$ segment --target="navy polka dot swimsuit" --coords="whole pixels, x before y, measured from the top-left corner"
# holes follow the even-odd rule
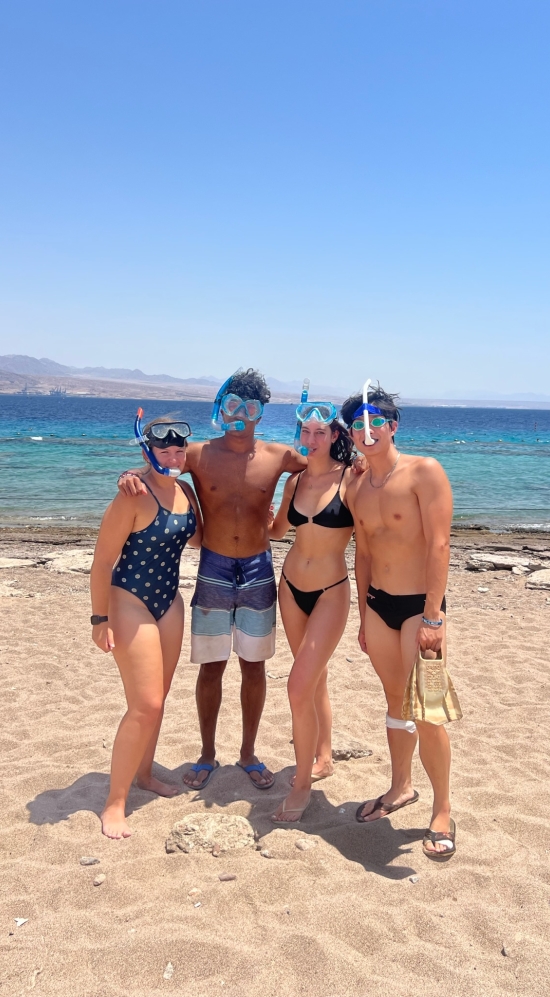
[[[161,506],[152,491],[148,488],[158,504],[157,515],[151,524],[144,529],[130,534],[122,550],[120,559],[112,574],[112,584],[128,591],[141,600],[157,621],[164,615],[171,605],[178,591],[180,558],[186,543],[196,530],[196,516],[190,503],[188,513],[173,513]]]

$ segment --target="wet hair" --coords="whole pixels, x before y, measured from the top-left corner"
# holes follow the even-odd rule
[[[400,409],[396,405],[399,395],[386,392],[379,384],[368,391],[368,402],[373,405],[379,408],[386,417],[391,420],[399,423],[401,415]],[[341,408],[341,416],[347,427],[350,428],[354,418],[354,414],[361,405],[363,401],[363,397],[362,393],[357,393],[345,400]]]
[[[352,457],[354,445],[347,429],[336,419],[329,426],[331,432],[338,431],[338,438],[331,444],[330,451],[330,457],[348,467],[352,464]]]
[[[244,400],[249,400],[256,399],[265,404],[269,402],[271,397],[271,392],[266,382],[265,377],[258,371],[250,368],[245,371],[239,371],[231,378],[226,387],[225,392],[237,394]]]

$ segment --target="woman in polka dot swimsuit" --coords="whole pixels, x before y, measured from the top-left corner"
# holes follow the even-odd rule
[[[131,833],[125,817],[126,799],[134,776],[140,787],[165,796],[176,795],[177,787],[160,781],[152,775],[152,765],[163,714],[164,704],[181,650],[184,620],[184,605],[178,589],[180,558],[185,545],[199,547],[202,535],[202,522],[195,495],[189,485],[159,473],[150,464],[144,479],[148,493],[132,497],[118,494],[106,511],[98,536],[91,576],[92,607],[94,615],[93,640],[101,650],[113,653],[123,681],[128,709],[119,726],[113,747],[110,792],[101,818],[103,833],[112,838],[128,837]],[[185,469],[186,440],[175,436],[165,442],[176,444],[152,449],[161,467]]]

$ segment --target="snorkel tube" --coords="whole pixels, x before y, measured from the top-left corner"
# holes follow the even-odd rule
[[[368,390],[371,383],[370,377],[364,384],[363,389],[363,405],[364,427],[364,443],[367,447],[373,445],[375,442],[372,437],[370,431],[370,425],[368,415]]]
[[[221,402],[228,386],[231,381],[243,368],[239,368],[225,381],[219,389],[214,401],[211,418],[212,425],[216,430],[224,432],[233,431],[241,431],[245,429],[247,424],[242,420],[238,420],[228,423],[220,419],[220,412]]]
[[[308,449],[300,445],[300,439],[302,423],[297,419],[294,441],[294,449],[303,456],[308,456]],[[302,391],[300,404],[305,404],[308,400],[310,381],[307,377],[303,381]]]
[[[135,437],[152,466],[157,473],[174,478],[180,477],[181,471],[177,468],[165,468],[160,465],[146,439],[143,435],[141,423],[141,419],[143,415],[143,410],[138,408],[134,426],[134,431]]]

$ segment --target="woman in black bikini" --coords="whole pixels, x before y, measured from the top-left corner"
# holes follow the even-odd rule
[[[296,757],[296,771],[291,791],[272,818],[276,822],[298,822],[309,802],[312,782],[333,775],[331,744],[332,713],[327,688],[328,662],[343,634],[349,612],[350,589],[344,553],[353,532],[353,519],[345,503],[345,491],[350,478],[352,443],[346,430],[336,419],[336,410],[326,403],[311,404],[311,416],[302,423],[300,442],[308,451],[308,466],[305,471],[290,476],[286,483],[280,508],[270,528],[270,538],[281,539],[292,524],[296,529],[296,538],[285,560],[279,591],[279,601],[283,622],[294,660],[288,683],[288,691],[293,720],[293,738]]]
[[[101,818],[103,833],[112,838],[128,837],[131,833],[125,817],[125,803],[134,776],[140,787],[164,796],[175,796],[178,788],[154,778],[151,770],[163,715],[164,704],[181,650],[184,620],[184,605],[178,589],[180,556],[185,545],[200,547],[202,523],[195,496],[190,486],[175,479],[185,468],[188,424],[161,419],[147,425],[139,437],[149,465],[143,479],[148,493],[132,497],[119,493],[106,510],[98,536],[91,575],[92,617],[92,639],[101,650],[113,653],[123,681],[128,707],[118,729],[113,748],[110,790]]]

